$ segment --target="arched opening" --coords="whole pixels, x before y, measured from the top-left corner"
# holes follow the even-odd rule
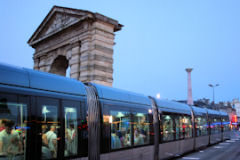
[[[68,68],[66,70],[66,77],[70,78],[70,69],[71,69],[69,65]]]
[[[65,56],[60,56],[62,55],[58,56],[53,62],[50,70],[50,73],[58,74],[59,75],[66,76],[66,71],[68,67],[68,61]]]

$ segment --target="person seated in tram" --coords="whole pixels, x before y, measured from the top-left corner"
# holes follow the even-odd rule
[[[48,142],[48,148],[49,148],[51,152],[53,157],[56,158],[57,154],[57,134],[55,133],[56,129],[56,125],[52,125],[50,128],[50,129],[46,134]]]
[[[5,120],[4,123],[5,129],[0,132],[0,155],[11,157],[16,157],[17,155],[22,153],[22,146],[19,135],[13,128],[14,124],[14,122],[10,120]]]
[[[111,134],[111,147],[112,149],[116,149],[121,148],[121,142],[119,138],[116,133],[116,130],[114,129],[112,129]]]

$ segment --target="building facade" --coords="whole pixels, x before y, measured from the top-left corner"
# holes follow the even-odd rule
[[[236,113],[238,122],[240,122],[240,103],[239,98],[235,98],[237,99],[233,99],[232,104],[236,110]]]

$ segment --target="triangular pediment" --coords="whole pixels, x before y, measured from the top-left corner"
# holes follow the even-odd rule
[[[29,40],[28,42],[30,45],[34,45],[35,43],[52,35],[59,32],[64,29],[84,19],[84,17],[88,17],[92,15],[94,13],[88,12],[90,11],[79,10],[68,8],[54,6],[37,29]]]
[[[51,34],[52,33],[54,33],[60,31],[60,30],[77,22],[78,22],[79,18],[65,14],[60,13],[56,13],[46,25],[44,29],[41,32],[36,38],[41,38]]]

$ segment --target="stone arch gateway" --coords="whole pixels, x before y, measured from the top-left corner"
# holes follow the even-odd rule
[[[57,57],[53,62],[50,68],[50,72],[49,70],[50,73],[58,74],[64,76],[66,76],[66,71],[68,67],[69,63],[65,56],[61,56],[61,55]]]
[[[33,56],[34,64],[34,69],[46,72],[49,72],[65,76],[67,67],[70,67],[70,77],[85,82],[92,82],[108,86],[112,86],[113,78],[112,76],[113,72],[113,51],[115,32],[120,30],[123,26],[115,20],[100,14],[87,11],[69,8],[54,6],[47,15],[31,37],[27,43],[34,48],[35,52]]]

